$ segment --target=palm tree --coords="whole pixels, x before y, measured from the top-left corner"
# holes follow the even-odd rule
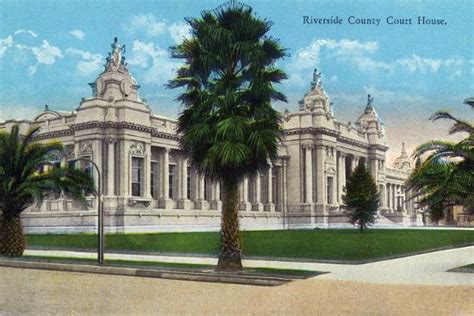
[[[285,49],[281,47],[278,40],[266,35],[272,26],[270,21],[260,19],[253,14],[251,7],[232,1],[210,11],[203,11],[201,18],[187,19],[193,35],[174,48],[173,58],[184,58],[185,63],[177,72],[176,77],[168,83],[171,88],[183,87],[186,91],[177,98],[185,106],[178,119],[178,132],[182,134],[181,147],[190,159],[191,163],[203,175],[221,181],[223,189],[223,204],[221,228],[220,253],[217,270],[242,270],[237,203],[239,202],[238,190],[239,181],[244,177],[266,169],[270,160],[277,158],[277,148],[282,136],[281,115],[271,107],[271,100],[286,101],[286,97],[274,88],[273,84],[286,79],[286,74],[275,66],[276,61],[285,56]]]
[[[458,205],[462,204],[467,208],[472,208],[474,200],[474,127],[472,123],[457,118],[445,111],[438,111],[431,118],[432,122],[443,118],[454,122],[449,132],[450,134],[467,133],[468,137],[458,142],[453,142],[437,140],[425,143],[417,147],[414,153],[415,158],[417,158],[417,166],[410,176],[407,182],[409,187],[418,192],[414,197],[420,197],[419,203],[421,207],[428,207],[432,220],[436,222],[444,217],[443,210],[446,206]],[[468,98],[464,103],[474,109],[474,98]]]
[[[26,244],[20,219],[20,214],[35,203],[41,203],[47,195],[56,195],[62,192],[67,196],[84,201],[84,193],[94,193],[94,186],[92,178],[85,172],[71,168],[52,168],[48,171],[41,172],[42,167],[48,164],[54,156],[63,151],[63,147],[60,143],[54,142],[44,144],[35,141],[34,138],[39,128],[30,129],[25,135],[21,135],[18,126],[13,126],[10,132],[0,132],[0,250],[0,254],[8,256],[21,256],[24,251]]]

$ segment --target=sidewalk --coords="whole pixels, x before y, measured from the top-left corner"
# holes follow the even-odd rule
[[[391,284],[413,284],[436,285],[467,285],[474,286],[474,274],[468,273],[445,272],[450,269],[469,264],[474,263],[474,246],[439,251],[407,257],[356,265],[346,264],[336,264],[322,263],[247,259],[243,260],[243,266],[251,268],[264,268],[287,269],[317,271],[330,273],[315,277],[321,279]],[[121,260],[155,262],[217,265],[217,258],[190,256],[173,256],[106,253],[105,260]],[[25,255],[35,256],[81,258],[96,259],[96,254],[87,252],[52,250],[26,250]]]

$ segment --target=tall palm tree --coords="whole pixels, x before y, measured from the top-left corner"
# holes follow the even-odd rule
[[[275,62],[285,56],[285,49],[280,46],[279,41],[267,35],[273,23],[257,17],[253,14],[251,7],[232,1],[210,11],[204,11],[200,18],[186,19],[192,30],[192,36],[174,48],[173,57],[185,59],[185,63],[177,72],[176,77],[168,83],[170,88],[184,87],[186,91],[177,98],[185,106],[178,119],[178,132],[182,133],[181,148],[188,156],[192,164],[201,174],[220,181],[223,187],[223,204],[221,228],[221,249],[217,269],[222,270],[242,269],[237,205],[239,200],[238,189],[239,181],[244,177],[266,169],[269,159],[277,158],[277,148],[282,136],[281,119],[280,113],[272,108],[271,101],[277,100],[286,101],[286,97],[274,88],[274,83],[280,83],[287,75],[275,66]]]
[[[67,196],[84,201],[84,193],[94,193],[94,186],[92,178],[85,172],[71,168],[53,168],[45,172],[40,171],[54,156],[63,151],[63,146],[59,143],[55,142],[43,144],[35,141],[34,137],[39,128],[29,130],[25,135],[21,135],[18,126],[13,126],[10,132],[0,132],[0,250],[0,254],[11,256],[21,256],[24,251],[26,244],[20,219],[20,214],[35,203],[41,203],[46,196],[58,194],[62,192]]]
[[[416,167],[410,176],[407,182],[409,187],[419,192],[413,197],[420,197],[419,203],[421,207],[428,207],[432,220],[436,222],[444,217],[443,209],[447,206],[464,204],[466,208],[472,208],[474,201],[474,125],[471,123],[453,116],[448,112],[444,111],[438,111],[431,118],[432,122],[443,118],[454,122],[449,132],[450,134],[467,133],[467,137],[458,142],[441,141],[441,140],[430,141],[417,147],[414,154],[418,162]],[[469,98],[464,102],[474,110],[474,98]]]

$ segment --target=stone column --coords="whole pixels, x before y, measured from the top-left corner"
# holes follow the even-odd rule
[[[262,211],[264,210],[264,206],[261,200],[261,177],[260,172],[256,172],[258,173],[255,176],[255,184],[254,188],[255,188],[254,192],[255,196],[255,201],[252,207],[253,210],[256,211]]]
[[[316,174],[318,186],[317,189],[317,204],[322,205],[327,204],[326,197],[327,199],[326,190],[326,184],[325,161],[325,146],[317,146],[316,151]]]
[[[211,209],[220,210],[222,209],[222,202],[220,199],[220,185],[219,181],[213,181],[211,185],[211,193],[212,191],[210,206]]]
[[[356,162],[357,158],[354,156],[353,155],[351,162],[351,171],[353,172],[357,166],[357,160]]]
[[[162,169],[162,174],[161,172],[162,177],[161,182],[162,180],[162,195],[160,203],[160,208],[171,209],[172,207],[172,201],[169,196],[169,157],[170,149],[168,148],[164,148],[163,152]]]
[[[273,179],[272,175],[273,169],[271,162],[269,163],[269,167],[267,170],[267,199],[265,207],[264,206],[265,211],[275,212],[275,204],[273,201],[273,182],[272,184]]]
[[[338,203],[338,191],[339,193],[337,179],[337,174],[335,174],[333,178],[332,192],[333,198],[332,196],[333,201],[332,205],[337,205]]]
[[[341,192],[341,203],[342,201],[342,197],[344,194],[344,189],[346,185],[346,177],[347,179],[346,172],[346,155],[345,153],[341,153],[342,155],[342,170],[341,168],[342,174]]]
[[[145,146],[145,156],[143,160],[144,165],[143,166],[143,184],[144,188],[143,193],[143,197],[150,199],[152,199],[151,192],[150,193],[151,181],[151,157],[152,153],[151,148],[151,144],[146,143]]]
[[[392,184],[392,207],[395,212],[397,209],[397,199],[396,201],[397,192],[396,185],[394,184]]]
[[[252,209],[252,205],[251,204],[248,200],[248,195],[249,179],[246,175],[242,181],[241,185],[242,189],[242,193],[240,199],[241,203],[240,201],[239,209],[243,211],[249,211]]]
[[[316,166],[317,190],[317,200],[315,209],[317,217],[312,217],[312,223],[315,224],[317,223],[326,226],[328,225],[327,200],[327,184],[325,168],[326,150],[324,145],[318,145],[316,148]]]
[[[390,184],[388,183],[386,183],[386,206],[389,210],[391,209],[391,205],[390,200],[391,202],[390,195]]]
[[[205,210],[209,209],[209,204],[207,200],[205,198],[205,179],[204,175],[200,174],[198,174],[197,181],[198,198],[195,204],[196,205],[196,209]]]
[[[343,193],[343,154],[341,151],[337,160],[337,201],[340,205],[341,204],[343,203],[342,199]]]
[[[131,195],[130,189],[131,187],[130,179],[131,173],[131,160],[130,156],[129,151],[130,142],[126,140],[123,140],[118,143],[119,151],[119,155],[118,160],[120,165],[117,169],[121,171],[118,173],[120,186],[119,191],[121,197],[126,197]]]
[[[282,206],[283,218],[283,227],[285,228],[289,228],[289,215],[287,205],[287,183],[288,185],[287,176],[287,162],[286,158],[282,158],[282,197],[281,202]]]
[[[115,144],[114,140],[110,139],[108,140],[107,141],[108,149],[107,162],[108,166],[107,189],[107,195],[110,196],[114,196],[115,194],[115,189],[114,191],[115,185],[115,152],[114,150]]]
[[[305,201],[308,205],[309,204],[313,203],[313,168],[312,164],[313,160],[312,155],[312,147],[308,146],[304,148],[306,148],[305,159],[305,193],[306,191]]]
[[[182,209],[189,210],[192,208],[191,202],[188,198],[187,194],[188,180],[187,175],[189,174],[187,173],[188,167],[188,159],[187,159],[183,157],[180,161],[179,176],[179,197],[180,197],[177,204],[178,208]]]

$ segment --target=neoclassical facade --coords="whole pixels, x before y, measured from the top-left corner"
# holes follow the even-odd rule
[[[92,160],[100,170],[107,231],[164,231],[215,230],[220,227],[221,199],[220,184],[197,173],[189,164],[187,158],[180,150],[175,120],[154,114],[138,94],[139,84],[129,73],[123,54],[124,50],[115,40],[103,71],[91,85],[92,97],[81,100],[78,108],[70,112],[55,111],[47,107],[32,120],[9,120],[0,124],[0,130],[9,130],[15,123],[25,130],[34,127],[41,127],[36,139],[43,141],[59,140],[65,145],[65,154],[59,155],[52,165],[75,164],[90,171],[97,181],[99,175],[86,160]],[[278,159],[270,163],[266,171],[243,180],[240,186],[240,220],[242,229],[276,229],[342,226],[348,225],[342,204],[343,189],[347,178],[359,163],[365,164],[372,174],[379,189],[381,202],[376,225],[419,225],[421,217],[414,209],[413,202],[407,200],[410,193],[404,186],[412,164],[404,150],[391,169],[387,166],[384,127],[376,112],[372,96],[368,97],[367,106],[361,108],[362,114],[353,124],[340,122],[333,115],[331,103],[323,88],[319,73],[315,71],[309,92],[302,98],[298,112],[283,113],[285,136],[280,146]],[[33,207],[23,214],[24,227],[31,232],[62,232],[95,231],[97,224],[97,197],[87,196],[87,205],[82,205],[61,196],[48,198],[40,207]]]

